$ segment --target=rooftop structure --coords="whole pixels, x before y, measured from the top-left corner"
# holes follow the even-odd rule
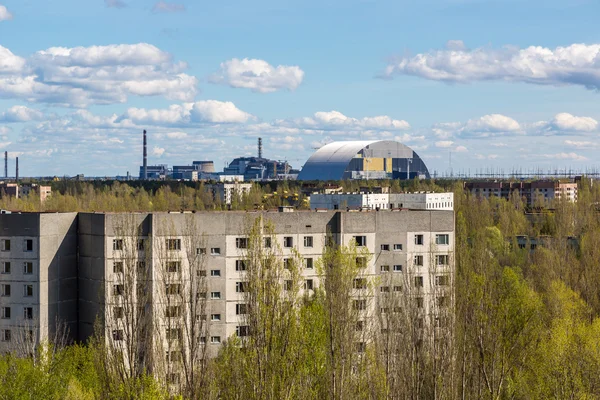
[[[430,178],[429,172],[425,164],[418,155],[411,148],[397,141],[383,141],[373,140],[371,141],[343,141],[330,143],[317,150],[309,159],[298,176],[298,180],[332,180],[355,179],[386,179],[390,178],[397,179]]]
[[[430,193],[426,192],[408,193],[369,193],[361,192],[359,193],[342,193],[322,194],[316,193],[310,195],[310,205],[311,209],[325,209],[329,210],[348,209],[366,209],[383,210],[399,208],[418,210],[443,210],[450,211],[454,209],[453,198],[453,193]]]

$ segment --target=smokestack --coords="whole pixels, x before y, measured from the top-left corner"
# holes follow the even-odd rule
[[[8,178],[8,153],[9,152],[5,151],[4,159],[5,163],[5,167],[4,170],[5,174],[5,178]]]
[[[19,176],[19,162],[18,164],[19,160],[17,156],[16,159],[16,171],[15,180],[18,184]]]
[[[143,130],[143,179],[146,180],[148,179],[147,170],[147,134],[146,130]]]
[[[258,158],[262,158],[262,139],[260,136],[258,139]]]

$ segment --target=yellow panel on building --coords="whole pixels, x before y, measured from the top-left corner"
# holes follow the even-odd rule
[[[366,158],[365,161],[364,170],[373,171],[384,171],[384,159],[382,158]]]

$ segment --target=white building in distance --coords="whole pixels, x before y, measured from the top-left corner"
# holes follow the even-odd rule
[[[346,209],[365,209],[380,210],[400,208],[419,210],[444,210],[449,211],[454,210],[453,193],[440,193],[417,192],[413,193],[355,193],[311,194],[310,199],[310,205],[311,209],[325,209],[329,210]]]

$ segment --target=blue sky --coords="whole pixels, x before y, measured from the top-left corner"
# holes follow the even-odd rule
[[[595,1],[455,0],[391,1],[362,0],[282,2],[278,1],[92,0],[0,0],[0,151],[8,151],[11,159],[19,155],[21,175],[95,175],[137,174],[141,158],[141,129],[149,131],[149,161],[153,164],[190,164],[193,160],[212,159],[219,168],[236,156],[256,154],[256,137],[263,137],[265,155],[300,167],[317,147],[332,140],[396,139],[414,148],[426,161],[431,171],[447,174],[451,155],[453,172],[487,169],[595,168],[599,143],[600,33],[595,16],[600,15],[600,3]]]

